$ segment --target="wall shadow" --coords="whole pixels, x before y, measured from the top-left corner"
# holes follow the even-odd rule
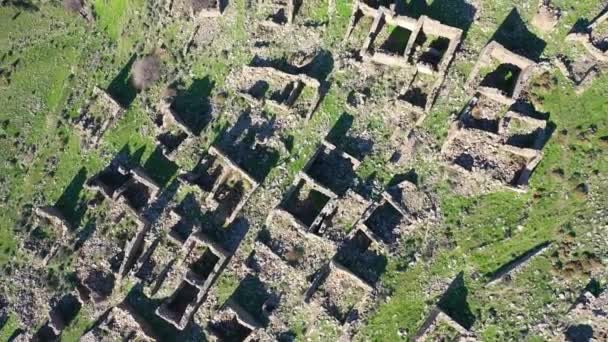
[[[6,309],[8,308],[8,304],[9,304],[5,297],[2,295],[0,295],[0,332],[4,327],[4,326],[8,320],[8,312]]]
[[[111,162],[112,163],[120,163],[131,166],[136,165],[141,165],[142,159],[146,149],[145,145],[131,152],[131,148],[127,142],[117,153],[116,153]]]
[[[359,137],[348,134],[354,123],[354,116],[347,113],[343,113],[331,129],[327,136],[327,140],[338,147],[343,151],[351,155],[359,160],[362,160],[372,152],[374,144],[374,140]]]
[[[114,100],[115,100],[122,106],[126,108],[130,106],[136,97],[137,95],[137,90],[132,84],[130,75],[131,69],[136,59],[136,54],[133,54],[128,61],[123,67],[119,73],[111,82],[107,89],[108,92]]]
[[[509,50],[532,60],[538,62],[546,46],[546,42],[537,36],[528,29],[519,12],[516,8],[514,8],[505,19],[491,38],[490,41],[496,41]]]
[[[420,184],[419,183],[419,176],[414,169],[412,169],[404,173],[394,175],[388,183],[387,186],[389,188],[397,185],[405,181],[408,181],[416,185]]]
[[[324,98],[329,91],[332,83],[329,77],[333,70],[334,66],[334,59],[332,54],[329,50],[321,49],[309,63],[300,67],[297,71],[311,77],[316,79],[320,82],[319,93],[319,100],[313,110],[313,114],[322,103]]]
[[[207,126],[211,121],[212,106],[210,100],[211,92],[215,86],[215,82],[211,80],[208,75],[201,79],[195,78],[187,89],[182,82],[175,83],[170,86],[177,92],[171,100],[171,107],[185,124],[195,135],[199,135]]]
[[[89,238],[93,235],[97,228],[97,225],[94,219],[86,222],[83,228],[78,231],[75,236],[73,246],[73,250],[79,250]]]
[[[147,173],[162,187],[166,186],[170,180],[174,177],[178,170],[178,166],[173,162],[166,158],[160,146],[157,146],[153,152],[147,160],[143,166]]]
[[[136,284],[127,295],[124,300],[135,313],[145,321],[159,340],[166,341],[182,341],[187,340],[206,341],[206,338],[201,327],[196,324],[191,320],[185,329],[181,331],[154,313],[156,310],[167,298],[152,299],[147,297],[143,292],[143,284]]]
[[[66,218],[74,230],[78,228],[87,210],[87,206],[82,200],[81,192],[87,179],[87,171],[85,167],[82,167],[74,177],[54,205]]]
[[[290,64],[286,57],[271,59],[262,58],[256,55],[252,60],[250,64],[253,66],[271,67],[286,73],[293,74],[304,74],[317,80],[320,82],[319,95],[319,100],[314,109],[313,112],[316,111],[317,107],[322,103],[323,99],[331,87],[330,75],[334,67],[334,61],[332,53],[329,50],[321,49],[317,53],[309,62],[301,66],[297,66]]]
[[[459,28],[463,30],[463,41],[466,36],[475,18],[477,11],[476,7],[463,0],[434,0],[429,6],[425,0],[411,0],[409,1],[397,1],[396,9],[399,14],[417,18],[422,15],[426,15],[433,19],[437,20],[446,25]]]
[[[468,294],[468,289],[466,286],[464,279],[464,272],[460,272],[450,285],[439,301],[438,307],[449,316],[461,325],[468,330],[472,327],[476,319],[470,308],[467,300]]]
[[[228,300],[227,302],[234,302],[241,306],[245,311],[257,320],[264,326],[268,324],[268,319],[263,309],[266,302],[270,299],[272,295],[263,282],[261,282],[259,278],[253,275],[247,275],[240,283]],[[246,262],[249,266],[251,263],[251,255]]]
[[[11,6],[16,8],[17,9],[27,12],[37,12],[39,11],[39,7],[33,4],[32,2],[24,0],[6,0],[1,3],[2,6]]]
[[[592,326],[587,324],[579,324],[575,325],[572,325],[568,327],[564,333],[567,341],[576,342],[587,342],[592,341],[594,335],[594,331]]]
[[[320,81],[321,82],[326,81],[333,70],[334,66],[334,61],[332,53],[329,50],[321,49],[315,56],[308,64],[304,65],[297,69],[298,73],[303,73]]]
[[[214,220],[214,212],[208,212],[203,215],[201,227],[201,231],[222,246],[227,251],[232,254],[236,251],[250,228],[250,223],[245,217],[237,217],[229,226],[225,228],[216,224],[213,224]]]
[[[177,206],[176,209],[177,213],[183,217],[193,222],[200,222],[203,217],[203,213],[201,209],[201,205],[194,194],[195,193],[189,192],[184,198]]]
[[[596,297],[599,297],[604,290],[601,284],[597,279],[594,278],[589,281],[585,288],[585,291],[588,291]]]
[[[272,169],[276,166],[280,157],[279,152],[275,149],[262,143],[273,136],[276,132],[276,117],[268,118],[254,123],[252,118],[249,112],[245,111],[239,117],[236,123],[228,130],[223,130],[217,137],[214,143],[236,163],[246,171],[260,183],[263,182]]]
[[[150,209],[145,213],[146,217],[151,224],[155,223],[159,219],[162,214],[164,210],[173,199],[178,191],[180,185],[179,181],[175,179],[165,187],[154,202],[150,204]]]
[[[498,279],[508,274],[512,270],[516,268],[523,263],[528,260],[533,256],[546,247],[552,243],[550,241],[546,241],[537,245],[526,251],[500,267],[496,270],[485,275],[491,281]]]
[[[334,258],[338,262],[344,266],[349,270],[369,284],[374,285],[386,271],[388,260],[386,256],[369,249],[372,242],[363,232],[357,232],[352,238],[344,243],[338,250]]]

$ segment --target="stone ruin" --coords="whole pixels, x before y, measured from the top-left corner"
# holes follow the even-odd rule
[[[111,308],[96,321],[94,326],[81,337],[80,341],[86,342],[107,341],[138,341],[147,342],[158,341],[158,338],[152,333],[152,329],[147,322],[136,314],[132,308],[125,302]]]
[[[372,238],[375,242],[390,246],[397,244],[400,237],[410,231],[415,224],[425,218],[433,209],[433,205],[431,199],[423,192],[419,191],[416,185],[406,180],[396,185],[391,187],[382,193],[381,199],[368,208],[361,218],[360,223],[358,223],[359,229],[365,230],[366,234]]]
[[[296,178],[291,188],[284,194],[283,199],[268,216],[254,243],[253,250],[237,273],[246,274],[245,279],[254,278],[264,290],[248,292],[265,294],[251,300],[255,305],[233,294],[209,323],[209,330],[220,340],[272,340],[282,331],[288,331],[288,324],[296,309],[313,312],[334,325],[346,337],[355,330],[375,302],[376,287],[387,262],[386,254],[399,245],[401,234],[406,234],[417,223],[429,217],[434,208],[431,199],[413,183],[404,181],[388,188],[379,200],[373,204],[352,190],[360,161],[324,139]],[[389,221],[389,228],[377,224]]]
[[[142,253],[145,242],[145,237],[151,226],[144,214],[151,202],[157,198],[160,188],[141,168],[129,168],[117,161],[113,161],[108,167],[87,181],[86,187],[99,193],[100,198],[93,201],[93,205],[101,205],[100,199],[105,199],[108,203],[112,220],[111,226],[104,229],[96,229],[92,236],[80,248],[78,252],[80,257],[76,268],[79,281],[79,293],[83,301],[91,300],[95,303],[102,303],[110,298],[116,286],[120,284],[121,280],[128,275]]]
[[[172,103],[168,98],[164,98],[159,105],[159,114],[155,121],[158,128],[156,139],[164,155],[170,160],[174,160],[175,156],[186,143],[196,135],[192,128],[188,125],[172,107]]]
[[[564,340],[573,341],[603,341],[608,340],[608,291],[605,290],[597,295],[595,295],[588,291],[584,292],[568,312],[565,318],[565,325],[563,333]]]
[[[361,50],[362,57],[379,64],[401,67],[414,66],[417,72],[428,74],[444,74],[452,60],[456,49],[461,40],[462,30],[445,25],[424,15],[417,19],[398,15],[393,11],[384,7],[380,7],[367,37]],[[390,27],[397,27],[408,40],[397,47],[386,44],[384,40],[388,39]]]
[[[176,243],[180,244],[184,244],[188,238],[198,227],[188,219],[184,217],[180,214],[174,209],[172,209],[169,214],[170,216],[169,224],[167,225],[169,230],[167,236],[171,239]]]
[[[217,340],[234,341],[254,341],[252,334],[255,331],[260,328],[257,321],[237,304],[233,302],[229,302],[224,305],[210,323],[209,330],[211,335],[215,337]]]
[[[292,305],[303,305],[318,311],[346,331],[353,328],[374,302],[375,286],[379,276],[373,269],[384,252],[383,243],[363,225],[356,225],[370,208],[370,203],[351,190],[360,161],[324,139],[297,179],[327,197],[327,202],[321,204],[315,194],[310,194],[303,204],[288,196],[268,218],[266,234],[260,234],[244,267],[247,275],[229,299],[208,321],[208,331],[219,339],[252,340],[272,340],[278,331],[287,331],[286,318]],[[120,234],[119,239],[106,237],[107,228],[98,228],[79,250],[77,270],[79,297],[82,302],[93,302],[97,308],[105,308],[113,302],[114,294],[122,279],[129,275],[142,285],[145,296],[160,302],[154,313],[179,330],[186,329],[194,314],[204,302],[209,291],[225,267],[234,250],[228,251],[198,223],[191,222],[177,209],[168,210],[160,224],[151,225],[143,218],[160,191],[159,186],[139,168],[132,168],[117,160],[88,181],[86,186],[100,194],[90,205],[99,206],[106,202],[117,213],[113,221]],[[216,148],[212,146],[193,171],[180,175],[182,183],[204,193],[203,225],[209,224],[220,229],[227,229],[258,184],[252,177]],[[111,338],[131,337],[146,340],[153,338],[143,320],[124,303],[108,310],[84,336],[83,340],[94,340],[105,334]],[[399,207],[403,216],[415,218],[414,209],[407,211],[407,206],[387,190],[379,207],[386,203]],[[252,283],[261,288],[251,298],[246,289]],[[289,290],[281,287],[285,279],[296,285]],[[314,210],[321,209],[316,215],[304,208],[309,205]],[[402,195],[410,188],[401,183]],[[218,215],[206,216],[209,211]],[[210,216],[218,219],[208,221]]]
[[[286,330],[284,317],[291,314],[296,306],[301,305],[301,297],[292,294],[305,292],[306,278],[300,273],[288,265],[277,255],[261,242],[256,241],[253,250],[245,260],[245,264],[241,269],[245,274],[237,287],[222,307],[221,311],[214,316],[209,325],[209,330],[220,340],[230,340],[231,331],[239,332],[240,337],[235,336],[235,340],[273,340],[271,331]]]
[[[56,243],[65,241],[71,230],[71,225],[60,210],[52,206],[35,207],[33,225],[35,228],[30,232],[28,237],[24,242],[24,247],[29,250],[35,253],[35,255],[41,258],[43,265],[47,265],[62,245],[62,243]]]
[[[33,340],[38,341],[53,341],[58,340],[63,330],[67,326],[75,319],[83,304],[77,296],[73,294],[67,294],[51,303],[52,308],[49,313],[49,320],[33,335]]]
[[[411,110],[421,113],[426,113],[432,108],[438,92],[442,85],[463,33],[461,29],[445,25],[424,15],[417,19],[396,14],[394,10],[381,6],[376,10],[361,2],[357,3],[350,26],[356,25],[358,16],[364,15],[374,15],[374,21],[361,50],[361,55],[363,59],[379,64],[396,67],[403,67],[411,69],[413,74],[407,85],[401,92],[399,99],[409,106]],[[403,37],[402,41],[394,42],[388,37],[397,34]],[[351,26],[349,33],[353,30]]]
[[[205,18],[212,18],[221,16],[224,12],[227,5],[226,0],[168,0],[166,4],[167,10],[175,16],[181,16],[189,18],[196,21],[199,21]]]
[[[119,221],[112,223],[112,227],[108,227],[110,236],[106,236],[102,231],[96,230],[92,237],[87,240],[78,251],[78,259],[76,267],[76,274],[78,281],[79,296],[83,302],[92,302],[96,304],[104,303],[110,299],[115,289],[120,283],[127,276],[141,254],[145,235],[151,225],[140,216],[127,215]]]
[[[285,198],[276,210],[281,211],[286,215],[290,216],[295,225],[300,226],[305,231],[313,230],[320,223],[324,213],[333,210],[330,201],[343,194],[350,186],[355,177],[354,173],[360,163],[357,159],[341,151],[334,145],[324,140],[302,171],[298,175],[292,187],[288,192]]]
[[[520,188],[527,185],[529,177],[542,158],[542,151],[530,148],[524,148],[512,145],[505,141],[504,135],[467,127],[458,122],[453,125],[442,151],[445,158],[456,170],[474,173],[515,189]],[[524,134],[534,133],[526,130]],[[536,125],[536,120],[531,122]]]
[[[155,314],[179,330],[185,329],[191,321],[192,317],[206,299],[207,293],[225,267],[233,251],[225,249],[223,241],[218,241],[216,237],[207,235],[199,224],[192,222],[181,214],[175,209],[171,209],[160,219],[160,224],[154,227],[146,236],[144,240],[143,252],[131,272],[132,277],[142,284],[143,294],[151,300],[162,301],[155,311]],[[215,227],[223,231],[231,228]]]
[[[511,189],[521,189],[527,186],[529,177],[543,158],[542,149],[549,136],[549,130],[546,121],[518,111],[515,105],[520,99],[522,92],[531,78],[535,64],[531,61],[507,50],[500,44],[491,41],[484,49],[469,79],[468,83],[474,93],[473,98],[462,112],[458,120],[451,125],[447,139],[442,148],[442,153],[445,159],[454,170],[468,174],[478,181],[494,183],[507,186]]]
[[[248,274],[241,280],[238,286],[219,310],[208,323],[208,331],[219,341],[244,341],[271,340],[270,336],[264,334],[263,328],[268,326],[274,312],[279,309],[281,304],[280,296],[275,294],[268,283],[268,279],[263,279],[257,271],[274,270],[278,268],[267,267],[261,267],[257,270],[247,269]],[[252,253],[248,259],[248,264],[255,263],[259,266],[267,261],[268,255],[261,257],[258,251]]]
[[[412,341],[452,341],[471,342],[478,341],[473,331],[470,330],[472,322],[467,319],[468,304],[464,296],[464,302],[462,302],[464,282],[462,271],[452,280],[448,287],[444,290],[437,303],[432,306],[423,323],[413,337]],[[465,297],[466,295],[466,288],[464,288]]]
[[[365,310],[365,304],[369,299],[373,290],[371,286],[348,269],[337,262],[332,260],[328,265],[313,282],[305,296],[305,301],[310,304],[324,309],[329,315],[333,317],[341,324],[349,323],[357,319],[360,313]]]
[[[217,313],[208,322],[208,331],[219,340],[249,341],[254,340],[273,340],[278,332],[288,330],[286,323],[293,314],[293,308],[303,306],[320,308],[327,318],[332,319],[340,326],[347,322],[348,318],[354,319],[357,312],[365,310],[370,302],[359,297],[360,292],[366,297],[371,296],[372,287],[334,259],[337,252],[337,245],[350,238],[350,236],[336,237],[332,240],[322,236],[300,221],[309,223],[317,218],[314,212],[299,209],[291,212],[292,206],[283,202],[268,217],[265,225],[255,241],[253,250],[238,273],[245,273],[238,287]],[[347,189],[351,185],[353,173],[359,163],[356,159],[340,151],[333,145],[324,141],[300,174],[292,190],[285,197],[288,203],[301,182],[320,191],[319,194],[333,199],[337,205],[349,203],[340,199],[346,198],[350,201],[361,201],[357,213],[362,213],[367,203]],[[354,292],[345,303],[342,292],[345,285]],[[321,203],[311,203],[312,208],[330,211],[331,207],[323,208]],[[316,201],[311,194],[307,201]],[[306,292],[304,304],[301,296]],[[286,281],[291,286],[285,287]]]
[[[300,6],[299,0],[257,0],[255,4],[257,10],[264,18],[263,25],[273,27],[284,25],[288,25],[292,24],[298,7]]]
[[[371,300],[373,288],[349,270],[331,258],[337,251],[332,242],[304,231],[299,227],[294,226],[282,215],[276,212],[270,216],[264,231],[260,232],[251,252],[240,271],[247,273],[235,291],[209,323],[209,329],[218,340],[248,341],[253,340],[275,340],[278,333],[290,330],[287,324],[295,309],[304,306],[328,319],[333,320],[339,326],[350,326],[360,313],[367,310]]]
[[[372,287],[376,284],[384,270],[386,259],[385,255],[387,251],[384,244],[373,236],[365,225],[356,225],[350,232],[346,239],[339,247],[332,259],[333,263],[344,270],[350,271],[352,275],[357,278],[360,282],[365,283]]]
[[[315,183],[324,188],[329,192],[335,194],[334,197],[343,195],[351,186],[355,177],[355,173],[361,162],[354,157],[340,150],[336,146],[325,139],[321,143],[319,147],[304,167],[299,177],[305,179],[311,183]]]
[[[473,334],[441,310],[439,307],[435,306],[431,311],[418,331],[413,339],[417,342],[445,340],[467,342],[471,342],[478,341]]]
[[[97,148],[99,145],[104,134],[116,124],[122,117],[124,113],[124,109],[105,91],[95,86],[93,91],[93,95],[87,106],[81,110],[79,117],[74,120],[75,127],[80,131],[85,148]]]
[[[38,218],[47,222],[53,226],[60,230],[60,235],[62,236],[68,233],[71,229],[71,225],[63,214],[60,210],[52,206],[48,206],[44,207],[38,207],[35,209],[35,213]]]
[[[142,167],[129,167],[118,161],[113,161],[109,166],[87,181],[86,187],[91,190],[97,192],[110,202],[113,206],[122,209],[127,209],[136,215],[140,215],[157,197],[161,188],[146,172]]]
[[[608,18],[608,10],[604,10],[602,14],[595,19],[585,28],[583,32],[574,32],[568,35],[566,39],[570,41],[576,41],[583,45],[590,54],[600,62],[608,62],[608,35],[606,34],[608,31],[608,23],[606,22]]]
[[[144,294],[152,298],[161,288],[167,276],[177,261],[177,256],[183,254],[183,250],[186,242],[197,228],[194,224],[179,214],[174,209],[170,209],[167,215],[168,217],[161,222],[159,231],[150,230],[144,240],[143,253],[131,271],[135,279],[142,283]]]
[[[603,13],[593,20],[584,30],[571,32],[566,38],[567,41],[580,44],[584,49],[586,53],[575,58],[570,58],[563,55],[558,56],[554,61],[554,63],[564,75],[574,82],[578,94],[582,93],[593,81],[597,77],[605,70],[608,65],[608,39],[607,28],[608,10],[604,10]]]
[[[207,155],[203,157],[193,171],[181,175],[180,179],[187,184],[197,186],[206,196],[204,205],[207,210],[208,218],[212,224],[216,224],[224,227],[232,223],[250,196],[259,185],[255,179],[235,163],[227,156],[214,146],[210,146]]]
[[[304,295],[305,306],[328,317],[346,333],[358,324],[374,303],[375,288],[383,269],[386,265],[387,242],[371,231],[366,225],[376,228],[372,223],[384,218],[384,209],[387,205],[398,214],[400,222],[407,226],[427,216],[432,207],[430,199],[413,184],[405,181],[387,189],[381,200],[373,205],[349,189],[353,182],[354,172],[359,164],[358,160],[340,151],[333,145],[324,141],[298,176],[292,188],[285,194],[284,199],[267,218],[265,226],[259,233],[252,254],[247,261],[248,269],[255,269],[259,278],[272,289],[287,280],[291,287],[280,292],[281,303],[269,317],[271,329],[260,323],[252,335],[259,336],[259,331],[278,330],[289,316],[282,307],[294,307],[289,301]],[[303,290],[299,284],[309,284]],[[394,234],[406,233],[405,229]],[[392,247],[398,245],[393,241]]]
[[[290,298],[297,298],[304,292],[305,304],[322,309],[328,317],[333,318],[340,325],[354,320],[358,314],[366,310],[369,303],[366,299],[371,296],[373,287],[351,270],[352,264],[342,265],[336,242],[305,231],[279,212],[270,215],[265,230],[260,233],[254,250],[257,258],[255,264],[262,274],[271,274],[264,279],[270,278],[269,283],[280,284],[287,278],[293,286],[291,295],[285,294],[286,301]],[[349,248],[353,247],[351,241],[357,239],[346,236],[344,240],[351,239],[347,243]],[[262,263],[260,259],[269,259]],[[367,248],[363,246],[358,252]],[[308,287],[302,286],[309,283]]]
[[[300,226],[294,225],[292,219],[286,215],[282,215],[282,211],[275,211],[268,216],[265,226],[262,231],[258,234],[256,250],[267,249],[269,253],[276,255],[281,263],[292,268],[306,277],[311,276],[327,262],[335,252],[335,246],[331,243],[317,235],[311,234],[304,230]]]
[[[226,251],[201,232],[192,233],[184,244],[176,262],[172,263],[172,267],[168,272],[160,288],[160,293],[164,293],[174,286],[175,290],[156,311],[157,315],[161,317],[179,329],[184,329],[197,309],[205,298],[207,291],[214,282],[227,262],[229,255]]]
[[[281,315],[291,308],[285,291],[290,290],[298,294],[305,304],[331,317],[346,329],[356,324],[375,301],[379,274],[373,269],[387,253],[399,246],[399,239],[434,210],[431,199],[408,180],[387,189],[376,202],[371,203],[350,189],[360,161],[325,139],[301,172],[281,203],[269,216],[244,267],[246,275],[232,295],[208,323],[209,332],[220,340],[250,341],[272,339],[264,330],[267,326],[284,327]],[[232,256],[233,251],[228,251],[177,210],[170,210],[159,234],[150,234],[150,226],[143,214],[158,196],[161,187],[140,168],[130,168],[118,163],[113,163],[86,183],[121,212],[114,223],[131,219],[129,232],[121,231],[120,241],[108,241],[96,233],[81,249],[78,271],[79,287],[78,309],[84,301],[103,302],[110,298],[118,282],[129,273],[144,284],[144,294],[154,299],[165,299],[154,313],[181,331],[185,329]],[[454,167],[475,173],[480,172],[501,183],[517,186],[526,184],[529,176],[542,157],[541,149],[547,137],[547,122],[508,108],[518,101],[535,65],[532,61],[512,53],[495,41],[484,48],[468,82],[476,94],[453,127],[441,152]],[[348,37],[360,16],[372,17],[374,21],[361,53],[364,59],[380,64],[411,68],[414,75],[398,99],[410,110],[419,114],[414,121],[420,122],[433,105],[462,36],[462,30],[442,24],[425,16],[415,19],[400,15],[378,3],[357,1]],[[203,207],[211,216],[210,224],[223,229],[231,225],[246,202],[259,185],[256,180],[213,145],[194,170],[180,176],[181,183],[197,187],[205,194]],[[269,106],[308,119],[315,111],[321,98],[318,81],[305,75],[293,75],[273,68],[246,66],[239,76],[237,88],[241,96],[255,107]],[[109,309],[83,337],[82,341],[115,340],[156,341],[149,326],[124,302]],[[103,135],[122,115],[122,109],[107,93],[95,87],[95,97],[76,122],[89,137],[87,145],[97,147]],[[161,132],[157,138],[166,156],[172,159],[184,141],[196,135],[167,102],[162,102],[159,125]],[[445,325],[459,340],[475,341],[473,334],[435,305],[416,335],[415,341],[436,340],[435,332]],[[273,13],[269,18],[274,24],[292,24],[296,1],[259,1],[259,6],[270,8]],[[192,18],[218,16],[222,14],[221,0],[183,0]],[[72,314],[55,308],[49,314],[49,320],[39,331],[40,336],[59,336]],[[548,248],[548,244],[533,250],[497,271],[489,285],[515,272],[532,258]],[[70,228],[63,216],[53,208],[36,208],[36,214],[64,232]],[[408,32],[407,44],[397,49],[382,42],[391,26]],[[600,311],[606,300],[585,295],[585,299],[571,311],[575,314]],[[106,121],[94,115],[99,105],[111,116]],[[511,82],[501,83],[500,75],[515,74]],[[592,23],[587,40],[597,49],[591,33],[595,28]],[[247,291],[250,282],[260,287],[260,291]],[[287,280],[291,289],[279,288]],[[172,10],[180,0],[170,1]],[[604,14],[597,20],[603,22],[608,15]]]
[[[519,99],[522,92],[532,76],[536,66],[536,63],[522,56],[516,54],[510,51],[496,41],[492,41],[481,51],[480,56],[471,73],[467,82],[467,86],[475,93],[479,93],[497,102],[507,105],[512,105]]]
[[[309,119],[317,108],[321,99],[320,88],[320,82],[313,78],[303,74],[290,74],[271,67],[264,67],[244,66],[240,72],[232,77],[235,88],[239,95],[249,102],[252,106],[263,107],[266,105],[281,112],[293,114],[305,119]]]
[[[94,235],[82,248],[80,252],[94,255],[95,259],[103,261],[80,271],[81,287],[87,298],[92,296],[95,302],[104,302],[111,296],[120,279],[129,276],[140,284],[144,296],[153,301],[159,301],[161,305],[155,306],[155,315],[179,330],[186,329],[193,315],[205,300],[208,291],[222,271],[235,248],[229,241],[218,241],[229,237],[215,235],[217,230],[228,231],[239,211],[258,185],[252,178],[215,147],[210,147],[208,152],[193,171],[180,175],[181,183],[192,188],[196,204],[196,194],[203,194],[202,217],[195,222],[185,216],[183,210],[191,210],[186,208],[176,208],[163,211],[156,223],[133,231],[127,237],[125,247],[105,244]],[[122,196],[120,191],[130,180],[132,170],[115,161],[106,169],[89,181],[89,185],[103,194],[102,198],[110,199],[113,206],[117,206],[117,198]],[[123,217],[128,219],[142,217],[147,207],[143,205],[138,211],[130,210]]]
[[[561,10],[557,8],[552,4],[551,0],[540,0],[537,13],[532,19],[531,24],[542,32],[547,33],[551,32],[557,25],[561,16]]]
[[[351,15],[350,22],[345,35],[345,40],[349,39],[352,36],[355,29],[360,23],[361,19],[365,17],[372,19],[372,20],[378,17],[382,9],[387,7],[384,1],[368,0],[358,0],[353,3],[353,11]],[[390,9],[394,8],[394,4],[390,4]]]
[[[327,241],[331,241],[335,245],[339,245],[348,239],[349,233],[364,214],[369,210],[371,203],[353,190],[349,189],[344,195],[334,200],[331,206],[333,210],[324,215],[318,224],[310,230],[310,233]]]
[[[490,286],[495,284],[506,278],[510,278],[524,267],[536,257],[544,252],[551,246],[551,242],[546,242],[536,246],[508,263],[499,268],[491,277],[486,285],[486,286]]]

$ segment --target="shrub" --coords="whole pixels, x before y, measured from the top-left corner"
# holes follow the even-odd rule
[[[160,78],[161,66],[161,62],[160,58],[156,55],[152,54],[144,57],[140,59],[135,62],[132,68],[132,77],[133,83],[136,88],[140,90],[148,88]]]

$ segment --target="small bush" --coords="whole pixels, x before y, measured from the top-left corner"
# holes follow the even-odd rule
[[[136,88],[140,90],[146,89],[156,82],[160,78],[161,68],[161,62],[160,58],[156,55],[148,55],[136,61],[133,66],[132,71],[132,77],[133,83]]]
[[[84,5],[82,0],[63,0],[63,4],[65,9],[72,12],[79,13],[83,7],[83,5]]]

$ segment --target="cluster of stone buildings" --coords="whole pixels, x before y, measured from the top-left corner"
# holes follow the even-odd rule
[[[276,207],[268,215],[263,228],[255,236],[252,250],[239,270],[239,285],[202,328],[207,334],[223,341],[272,340],[289,325],[294,305],[307,307],[333,320],[347,337],[352,335],[379,299],[379,280],[387,264],[387,258],[402,245],[401,237],[435,214],[435,206],[429,195],[409,180],[390,186],[375,200],[366,199],[352,190],[361,161],[324,138]],[[111,238],[98,228],[79,248],[76,267],[77,293],[67,295],[49,313],[49,321],[35,334],[42,340],[54,340],[85,303],[104,309],[92,328],[83,336],[82,340],[157,340],[154,325],[120,295],[123,285],[135,282],[145,297],[157,303],[152,314],[179,331],[188,327],[239,247],[238,214],[262,182],[214,144],[201,157],[195,168],[178,176],[180,186],[188,186],[201,205],[202,220],[193,221],[181,207],[165,208],[155,224],[149,221],[149,212],[164,190],[142,167],[117,159],[87,181],[86,187],[97,195],[88,205],[105,211]],[[453,124],[441,152],[447,165],[471,178],[520,190],[526,187],[529,177],[542,158],[542,149],[549,136],[547,120],[520,109],[524,92],[539,65],[493,41],[483,49],[467,83],[472,98]],[[364,62],[411,70],[411,77],[397,99],[419,124],[432,109],[464,32],[423,15],[417,19],[396,13],[394,6],[385,7],[371,1],[355,1],[347,39],[362,17],[374,18],[359,54]],[[306,121],[312,116],[322,99],[320,81],[307,75],[287,73],[271,67],[245,66],[239,71],[232,89],[252,107],[268,107]],[[104,135],[120,118],[125,110],[104,91],[96,88],[91,101],[76,121],[86,147],[97,148]],[[157,141],[163,154],[172,161],[185,143],[197,137],[196,129],[185,121],[166,98],[159,106]],[[557,65],[581,85],[608,60],[603,45],[593,32],[608,16],[604,13],[582,33],[572,33],[571,40],[581,42],[597,63],[580,80],[573,74],[571,61]],[[45,264],[70,234],[70,223],[55,207],[36,208],[36,217],[52,228],[59,244],[36,248]],[[431,341],[434,330],[445,324],[462,340],[476,340],[473,334],[436,306],[430,312],[414,338]],[[169,2],[170,11],[182,11],[195,19],[222,15],[225,5],[221,0],[173,1]],[[299,5],[296,1],[262,1],[258,4],[270,26],[292,24]],[[549,246],[544,244],[498,274],[490,283],[498,281]],[[385,44],[393,29],[408,37],[400,44]],[[581,313],[587,308],[580,304],[572,312]]]

